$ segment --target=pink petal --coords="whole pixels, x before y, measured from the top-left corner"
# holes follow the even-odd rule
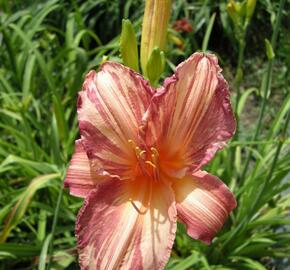
[[[198,171],[191,176],[187,176],[182,179],[177,180],[174,184],[173,188],[175,192],[178,217],[187,227],[187,232],[192,238],[201,240],[207,244],[210,244],[216,233],[221,229],[229,214],[236,206],[236,201],[233,195],[226,185],[216,177],[204,171]]]
[[[174,75],[166,80],[163,88],[159,89],[155,96],[147,114],[148,120],[148,128],[147,143],[156,145],[160,152],[164,152],[164,159],[169,163],[175,162],[176,166],[173,168],[176,174],[180,169],[180,176],[184,176],[186,172],[184,168],[190,166],[190,173],[194,172],[209,161],[214,155],[217,150],[223,148],[227,140],[231,138],[234,133],[236,124],[231,108],[229,94],[228,85],[221,74],[221,70],[214,55],[199,53],[195,53],[187,60],[178,66]]]
[[[154,91],[149,87],[147,82],[138,74],[120,64],[111,62],[106,62],[101,68],[99,72],[92,71],[87,75],[83,87],[83,91],[79,92],[78,109],[78,117],[81,136],[83,144],[96,174],[103,176],[108,174],[125,179],[131,178],[132,169],[135,158],[134,150],[128,140],[133,140],[136,144],[139,139],[138,133],[142,128],[142,118],[149,105],[152,96]]]
[[[70,194],[79,197],[86,197],[90,190],[93,189],[96,183],[96,179],[94,179],[92,175],[88,158],[86,153],[83,147],[81,140],[77,140],[75,143],[75,152],[70,162],[69,168],[67,169],[66,176],[64,183],[65,187],[70,187]]]
[[[146,179],[138,179],[138,181],[125,181],[111,180],[104,182],[91,192],[86,199],[85,204],[79,213],[76,230],[78,241],[79,259],[82,270],[95,269],[130,269],[134,270],[145,269],[163,269],[170,255],[171,249],[174,241],[176,228],[176,211],[174,203],[174,197],[171,188],[159,183],[152,183],[153,189],[149,207],[147,202],[150,198],[150,180]],[[134,207],[130,200],[131,198],[134,202]]]

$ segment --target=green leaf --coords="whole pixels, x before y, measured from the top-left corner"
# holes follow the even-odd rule
[[[22,166],[23,167],[28,167],[40,173],[49,173],[58,172],[57,168],[55,165],[46,163],[44,162],[38,162],[25,159],[13,155],[9,155],[1,164],[0,167],[0,173],[7,170],[5,168],[12,164],[18,164]]]
[[[40,247],[38,246],[25,244],[11,243],[0,243],[0,258],[3,256],[3,252],[9,256],[6,257],[14,257],[18,258],[25,257],[30,257],[38,255],[40,251]]]
[[[208,24],[204,38],[202,44],[202,50],[204,53],[207,49],[209,40],[212,30],[213,25],[215,20],[216,14],[217,13],[213,13],[213,15],[212,15]]]
[[[244,106],[245,105],[247,100],[250,95],[254,92],[258,93],[258,89],[256,88],[250,88],[243,92],[243,93],[240,98],[238,103],[237,112],[238,116],[240,116],[243,110]]]
[[[192,266],[194,265],[201,260],[201,257],[199,253],[195,252],[193,254],[182,260],[182,261],[171,268],[167,270],[184,270],[188,269]]]
[[[31,87],[32,77],[33,70],[35,66],[35,60],[36,58],[34,54],[30,55],[26,63],[25,68],[23,79],[22,89],[23,93],[23,100],[27,100],[28,96],[29,96]]]
[[[235,156],[235,167],[237,171],[237,173],[240,173],[241,171],[241,147],[239,146],[236,147]]]
[[[258,270],[267,270],[262,264],[257,261],[254,260],[246,257],[242,257],[236,256],[235,257],[231,257],[235,262],[237,261],[241,263],[241,267],[243,265],[247,267],[249,267],[249,269]]]
[[[45,77],[50,90],[51,90],[52,93],[54,93],[56,89],[51,73],[48,68],[45,60],[38,50],[37,49],[35,45],[27,36],[23,30],[19,28],[19,26],[14,24],[10,24],[10,26],[19,36],[28,48],[32,50],[34,53],[36,57],[38,63]]]
[[[280,108],[273,121],[268,134],[267,139],[269,139],[269,140],[274,136],[275,136],[281,127],[282,124],[285,116],[288,111],[290,108],[290,92],[284,99],[284,100]]]
[[[53,107],[56,119],[58,130],[60,137],[64,140],[66,140],[68,137],[68,127],[66,119],[65,121],[64,109],[61,101],[58,95],[53,95]]]
[[[38,270],[45,270],[46,266],[46,261],[48,250],[52,235],[50,233],[46,238],[43,244],[39,260],[38,266]]]
[[[28,39],[32,39],[32,38],[34,35],[39,29],[40,28],[43,21],[47,16],[50,13],[54,10],[58,8],[59,8],[59,4],[56,3],[59,1],[55,0],[51,0],[46,2],[48,3],[40,9],[40,13],[39,11],[36,16],[32,17],[32,19],[28,24],[28,30],[27,35]]]
[[[32,198],[37,190],[47,187],[51,182],[51,180],[55,179],[60,177],[60,174],[46,174],[48,175],[44,175],[34,178],[24,191],[20,196],[12,211],[7,219],[3,230],[0,236],[0,243],[5,242],[10,232],[22,219],[25,213]]]

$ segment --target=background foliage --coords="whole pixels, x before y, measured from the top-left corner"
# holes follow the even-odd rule
[[[97,69],[100,64],[107,59],[119,61],[119,39],[122,18],[131,18],[139,41],[144,1],[138,0],[119,1],[115,0],[59,1],[55,0],[43,1],[36,0],[16,1],[0,0],[0,192],[0,269],[78,269],[74,228],[75,217],[83,201],[69,195],[62,188],[65,171],[73,151],[74,141],[78,136],[76,113],[76,98],[86,72],[91,69]],[[210,247],[186,237],[184,227],[179,226],[176,241],[166,270],[199,269],[285,269],[289,262],[290,246],[289,213],[290,208],[289,179],[290,163],[289,130],[288,126],[290,101],[289,86],[289,36],[287,12],[289,1],[281,10],[281,25],[276,29],[279,6],[279,1],[260,0],[246,30],[241,36],[226,10],[227,2],[220,0],[192,1],[179,0],[174,1],[169,30],[166,57],[167,67],[163,77],[171,73],[175,66],[196,50],[208,50],[217,54],[225,75],[231,86],[233,104],[239,120],[238,135],[215,158],[208,166],[211,173],[217,175],[229,185],[237,197],[238,206]],[[178,32],[171,27],[175,21],[186,17],[193,28],[191,32]],[[275,57],[266,54],[264,38],[272,41]],[[277,29],[277,45],[273,46],[273,33]]]

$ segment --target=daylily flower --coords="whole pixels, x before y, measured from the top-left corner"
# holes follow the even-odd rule
[[[177,220],[185,224],[189,235],[208,244],[223,225],[229,214],[236,206],[236,200],[225,184],[215,176],[201,170],[202,166],[209,162],[218,150],[224,147],[226,141],[231,138],[235,130],[235,120],[232,113],[229,97],[228,85],[221,74],[221,70],[214,55],[195,53],[187,60],[178,66],[174,75],[166,79],[163,86],[154,90],[143,77],[121,64],[110,62],[104,63],[98,73],[91,71],[86,77],[78,102],[78,117],[81,139],[77,140],[75,151],[68,169],[65,184],[73,195],[85,198],[84,205],[80,211],[77,220],[76,231],[81,269],[163,269],[169,257],[175,237]]]

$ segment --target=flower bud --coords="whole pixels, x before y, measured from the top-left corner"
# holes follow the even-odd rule
[[[157,83],[164,70],[165,66],[165,57],[163,51],[159,51],[161,50],[157,47],[155,48],[154,48],[149,59],[147,63],[146,72],[147,72],[147,76],[151,83],[151,85],[155,86]]]
[[[147,76],[147,63],[151,55],[154,48],[157,47],[162,51],[164,51],[166,46],[166,40],[168,23],[171,9],[171,0],[147,0],[145,6],[145,10],[142,29],[141,48],[141,64],[142,70],[144,75]]]
[[[256,0],[247,0],[246,7],[246,18],[249,20],[252,16],[254,12],[256,4]]]
[[[122,24],[122,30],[120,40],[120,51],[122,59],[124,64],[129,67],[138,72],[139,72],[138,61],[138,54],[137,43],[135,33],[133,27],[129,19],[123,19]]]

